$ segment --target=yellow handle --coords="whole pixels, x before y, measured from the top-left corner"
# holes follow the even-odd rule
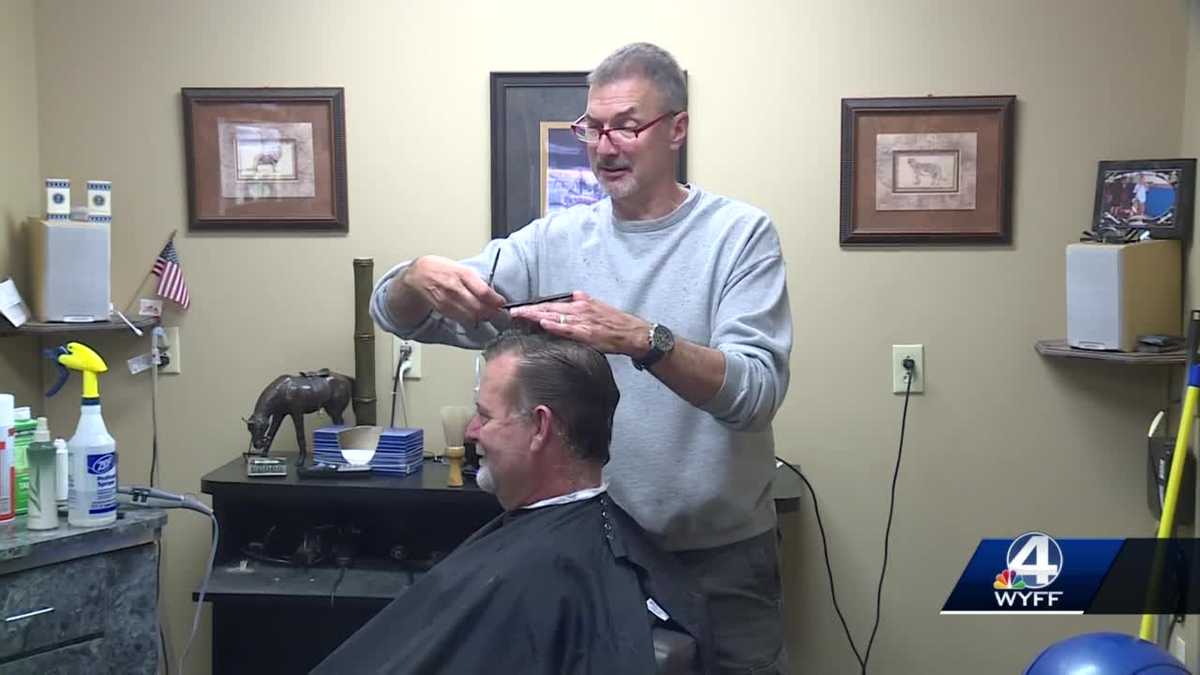
[[[82,388],[82,398],[99,398],[99,387],[97,374],[91,371],[83,371],[82,376],[83,381]]]
[[[80,342],[71,342],[66,345],[68,353],[58,357],[58,362],[68,368],[82,372],[83,382],[82,394],[84,398],[99,398],[99,392],[98,373],[102,373],[108,370],[106,363],[93,349]]]
[[[1157,534],[1157,539],[1165,539],[1170,537],[1173,531],[1175,514],[1180,492],[1191,429],[1193,425],[1196,412],[1197,401],[1200,396],[1200,387],[1188,386],[1185,396],[1182,415],[1173,453],[1166,492]],[[1139,633],[1140,639],[1155,642],[1155,619],[1157,615],[1148,613],[1143,615]],[[1157,580],[1161,571],[1161,562],[1157,556],[1151,574],[1151,597],[1156,596]]]

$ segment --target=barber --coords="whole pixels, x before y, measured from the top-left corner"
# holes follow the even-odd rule
[[[692,571],[707,596],[721,672],[787,673],[774,510],[770,489],[774,468],[773,418],[788,389],[792,326],[779,236],[770,218],[758,208],[675,181],[675,165],[689,128],[684,75],[672,55],[653,45],[638,42],[615,51],[590,74],[586,111],[572,127],[586,147],[592,170],[609,196],[594,204],[577,206],[534,221],[505,239],[491,241],[480,255],[459,262],[428,255],[394,267],[376,284],[371,313],[382,328],[403,337],[477,349],[494,337],[507,318],[502,305],[571,290],[570,299],[511,309],[511,317],[537,322],[548,332],[587,344],[607,354],[622,394],[614,421],[612,458],[604,471],[612,498]]]

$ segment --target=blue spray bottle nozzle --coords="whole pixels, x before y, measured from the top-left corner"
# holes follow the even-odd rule
[[[43,354],[46,358],[54,361],[58,369],[59,373],[58,379],[52,387],[46,393],[47,398],[55,396],[65,384],[71,372],[58,360],[60,356],[65,355],[70,353],[65,344],[57,347],[44,349]]]

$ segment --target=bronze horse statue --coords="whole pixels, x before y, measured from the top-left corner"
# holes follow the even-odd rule
[[[304,414],[324,409],[335,425],[342,425],[344,421],[343,414],[352,397],[353,378],[325,369],[317,371],[303,371],[297,375],[288,374],[279,376],[264,389],[258,398],[253,412],[249,418],[244,420],[250,433],[253,452],[266,455],[284,418],[290,416],[294,423],[299,448],[298,465],[303,467],[307,455],[304,426]]]

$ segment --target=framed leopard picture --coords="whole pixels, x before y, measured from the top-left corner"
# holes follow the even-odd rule
[[[1004,244],[1011,242],[1011,200],[1014,96],[973,96],[965,97],[874,98],[842,99],[842,140],[840,244],[844,245],[955,244],[973,243]]]

